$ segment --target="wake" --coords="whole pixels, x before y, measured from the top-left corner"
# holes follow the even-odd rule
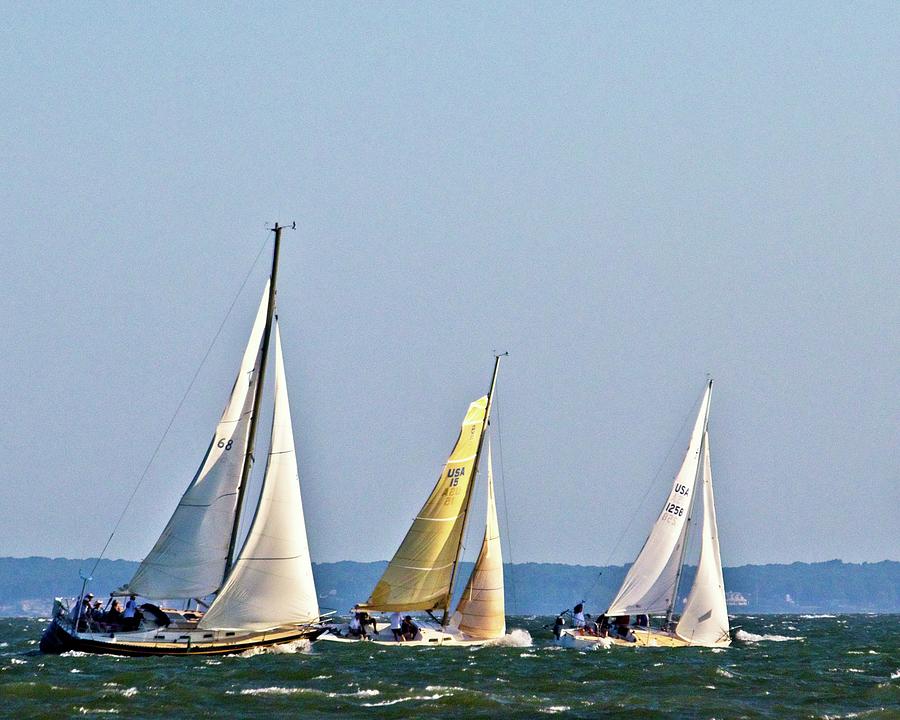
[[[526,630],[517,628],[502,636],[485,642],[483,647],[530,647],[533,643],[530,633]]]

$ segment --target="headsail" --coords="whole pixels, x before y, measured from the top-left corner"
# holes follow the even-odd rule
[[[366,603],[359,606],[366,609],[383,611],[406,610],[430,610],[445,608],[467,513],[478,450],[484,429],[488,395],[470,404],[461,428],[459,436],[432,492],[419,512],[405,538]]]
[[[700,558],[694,582],[675,632],[693,645],[729,645],[729,624],[718,538],[709,450],[708,434],[704,439],[704,447],[702,460],[704,509]]]
[[[482,546],[471,575],[457,607],[452,622],[461,631],[474,639],[491,639],[504,635],[506,630],[502,554],[494,491],[490,442],[488,438],[487,460],[488,464],[487,481],[487,513],[485,533]]]
[[[253,396],[258,370],[261,340],[265,324],[269,287],[267,283],[231,394],[201,466],[185,492],[163,532],[130,581],[117,594],[133,593],[149,598],[201,598],[215,591],[221,584],[227,560],[229,536],[234,520],[237,490],[244,462],[249,421],[252,412]]]
[[[627,614],[646,614],[670,610],[680,569],[686,524],[689,517],[700,458],[701,447],[708,416],[711,388],[709,383],[703,396],[683,464],[674,480],[672,489],[652,530],[636,560],[629,570],[624,581],[606,614],[612,616]]]
[[[224,586],[199,624],[203,628],[237,628],[247,630],[260,630],[287,624],[300,624],[316,620],[319,612],[307,540],[279,329],[275,325],[275,401],[271,444],[266,471],[255,515],[246,540]]]

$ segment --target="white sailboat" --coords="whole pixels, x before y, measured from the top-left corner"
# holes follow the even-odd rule
[[[621,644],[632,645],[725,647],[731,643],[715,511],[710,460],[708,428],[712,383],[711,379],[706,386],[684,460],[661,511],[645,543],[606,612],[611,628],[609,635],[602,637],[583,629],[567,628],[561,631],[560,639],[563,644],[579,646]],[[677,623],[673,622],[694,503],[695,488],[702,483],[703,507],[700,557],[693,585]],[[662,627],[641,626],[628,628],[630,616],[649,617],[663,615]]]
[[[458,571],[469,507],[489,422],[491,403],[500,361],[497,355],[489,393],[470,404],[455,445],[430,495],[416,516],[407,534],[367,601],[356,606],[358,612],[408,613],[425,611],[432,621],[417,620],[414,637],[398,641],[386,620],[376,621],[380,628],[361,637],[350,635],[348,625],[337,626],[320,639],[342,642],[370,641],[389,645],[426,646],[479,645],[502,636],[506,633],[502,553],[493,486],[493,477],[489,439],[487,443],[487,513],[484,538],[470,577],[455,610],[450,612],[454,584]]]
[[[40,642],[44,652],[80,651],[126,655],[221,654],[316,637],[322,630],[308,549],[280,335],[274,308],[281,228],[276,224],[271,276],[264,291],[233,388],[204,459],[155,545],[127,584],[112,594],[155,601],[180,600],[184,606],[196,605],[195,611],[170,609],[144,602],[142,617],[138,622],[112,624],[86,616],[80,602],[70,609],[60,597],[55,603],[53,620]],[[262,486],[249,531],[239,552],[235,552],[245,493],[254,460],[255,439],[271,337],[275,347],[274,407],[270,447]]]

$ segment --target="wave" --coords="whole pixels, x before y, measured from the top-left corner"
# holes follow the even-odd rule
[[[527,630],[515,628],[508,633],[498,638],[493,639],[486,642],[483,647],[530,647],[533,643],[532,637]]]
[[[773,634],[768,634],[760,635],[746,631],[742,629],[738,629],[735,634],[735,641],[746,643],[756,643],[764,641],[776,642],[797,641],[804,641],[806,637],[800,636],[788,636]]]
[[[798,616],[804,619],[833,619],[837,617],[836,615],[828,614],[806,614]]]

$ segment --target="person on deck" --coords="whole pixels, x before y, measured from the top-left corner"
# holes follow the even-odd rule
[[[557,615],[552,631],[556,640],[560,640],[562,628],[565,626],[565,621],[563,615]]]
[[[403,642],[402,625],[402,617],[400,612],[396,611],[391,613],[390,618],[390,628],[394,638],[398,642]]]
[[[102,608],[102,603],[100,600],[96,600],[91,608],[90,617],[91,625],[96,628],[103,620],[105,614]]]
[[[106,613],[104,617],[104,624],[106,625],[108,630],[121,630],[123,625],[124,617],[121,604],[118,600],[114,601],[112,606]]]
[[[418,626],[413,621],[411,616],[408,615],[403,618],[401,625],[401,632],[405,640],[410,641],[415,640],[419,630]]]
[[[584,608],[583,603],[579,603],[573,607],[573,623],[575,628],[583,628],[585,625],[585,621]]]
[[[139,619],[137,612],[136,595],[131,594],[125,606],[123,617],[123,629],[127,631],[137,629],[139,623]]]
[[[361,613],[355,609],[354,610],[349,625],[349,635],[352,637],[365,637],[365,633],[361,621]]]
[[[92,612],[92,602],[94,597],[93,593],[87,593],[76,602],[71,613],[73,624],[77,620],[77,631],[86,631],[91,618]]]
[[[609,619],[606,614],[601,614],[598,618],[598,635],[601,637],[607,637],[609,633]]]

